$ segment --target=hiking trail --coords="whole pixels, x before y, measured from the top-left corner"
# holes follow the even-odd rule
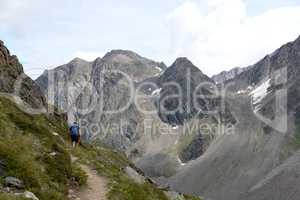
[[[76,200],[107,200],[106,196],[107,192],[107,180],[104,178],[98,175],[97,171],[92,169],[88,166],[81,164],[80,165],[81,169],[86,173],[88,177],[87,180],[87,185],[82,187],[77,191],[73,191],[75,196],[77,197]],[[76,162],[77,158],[72,156],[72,162]]]

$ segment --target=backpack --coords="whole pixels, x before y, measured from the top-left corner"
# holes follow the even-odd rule
[[[74,125],[70,127],[71,136],[72,135],[77,135],[75,136],[79,135],[79,126],[76,126]]]

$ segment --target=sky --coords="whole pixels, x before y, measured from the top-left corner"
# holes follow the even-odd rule
[[[186,57],[209,76],[234,67],[244,67],[255,63],[266,55],[271,53],[285,43],[295,40],[300,34],[300,0],[155,0],[149,1],[141,0],[44,0],[0,0],[0,40],[3,40],[12,53],[18,56],[26,72],[34,79],[46,69],[50,69],[68,62],[74,58],[79,57],[91,61],[98,57],[102,57],[109,51],[113,49],[126,49],[131,50],[145,57],[171,65],[177,57]]]

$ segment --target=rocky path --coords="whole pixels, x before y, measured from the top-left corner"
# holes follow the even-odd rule
[[[84,165],[81,164],[80,166],[82,170],[86,173],[88,177],[86,186],[83,187],[78,190],[80,191],[72,191],[73,195],[72,193],[71,195],[73,198],[70,199],[81,200],[106,200],[107,186],[107,180],[104,178],[98,175],[97,171],[93,170],[88,166]],[[77,160],[77,158],[73,157],[72,158],[73,162]]]
[[[88,176],[87,182],[87,186],[85,187],[80,190],[79,191],[77,195],[80,199],[81,200],[106,200],[106,195],[107,191],[106,184],[106,180],[102,177],[99,176],[96,171],[91,169],[87,166],[83,165],[81,165],[82,170],[85,171]]]

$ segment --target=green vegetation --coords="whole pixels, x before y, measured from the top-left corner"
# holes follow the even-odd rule
[[[128,166],[135,168],[133,164],[122,153],[99,146],[95,147],[91,145],[83,145],[75,149],[70,148],[68,141],[68,129],[63,119],[58,115],[30,115],[23,112],[10,100],[0,96],[0,158],[5,164],[5,176],[1,177],[0,178],[0,185],[6,176],[12,176],[24,181],[25,189],[32,192],[41,200],[63,200],[67,199],[68,191],[68,183],[75,180],[80,186],[86,184],[87,176],[83,170],[79,167],[79,163],[85,164],[92,167],[97,170],[100,175],[106,177],[109,182],[107,198],[111,200],[168,200],[164,192],[148,181],[141,185],[135,182],[125,174],[124,169]],[[0,200],[22,200],[22,198],[0,192]],[[71,164],[71,154],[79,159],[75,162]]]
[[[139,199],[148,200],[167,200],[167,198],[162,190],[157,189],[157,187],[149,182],[142,185],[136,183],[127,176],[123,171],[126,166],[134,167],[122,153],[110,150],[110,149],[100,147],[94,148],[91,146],[86,146],[83,148],[78,148],[72,151],[76,157],[80,158],[79,162],[90,165],[94,166],[97,171],[101,175],[105,177],[109,180],[109,188],[108,199],[113,200],[141,200]]]
[[[23,197],[7,194],[3,193],[0,193],[0,199],[3,200],[29,200]]]
[[[68,136],[67,135],[57,136],[53,135],[54,132],[59,133],[65,133],[66,126],[58,116],[54,116],[36,115],[32,116],[23,112],[13,103],[9,99],[1,97],[0,102],[0,158],[5,162],[5,176],[11,176],[16,177],[24,181],[26,190],[28,190],[36,194],[41,200],[66,199],[66,195],[68,190],[67,184],[72,175],[72,169],[69,155],[66,149],[63,138]],[[50,154],[55,151],[55,155]]]
[[[80,167],[77,163],[73,163],[72,166],[72,177],[74,178],[74,182],[75,181],[80,185],[78,186],[82,186],[86,185],[87,181],[87,175]]]

